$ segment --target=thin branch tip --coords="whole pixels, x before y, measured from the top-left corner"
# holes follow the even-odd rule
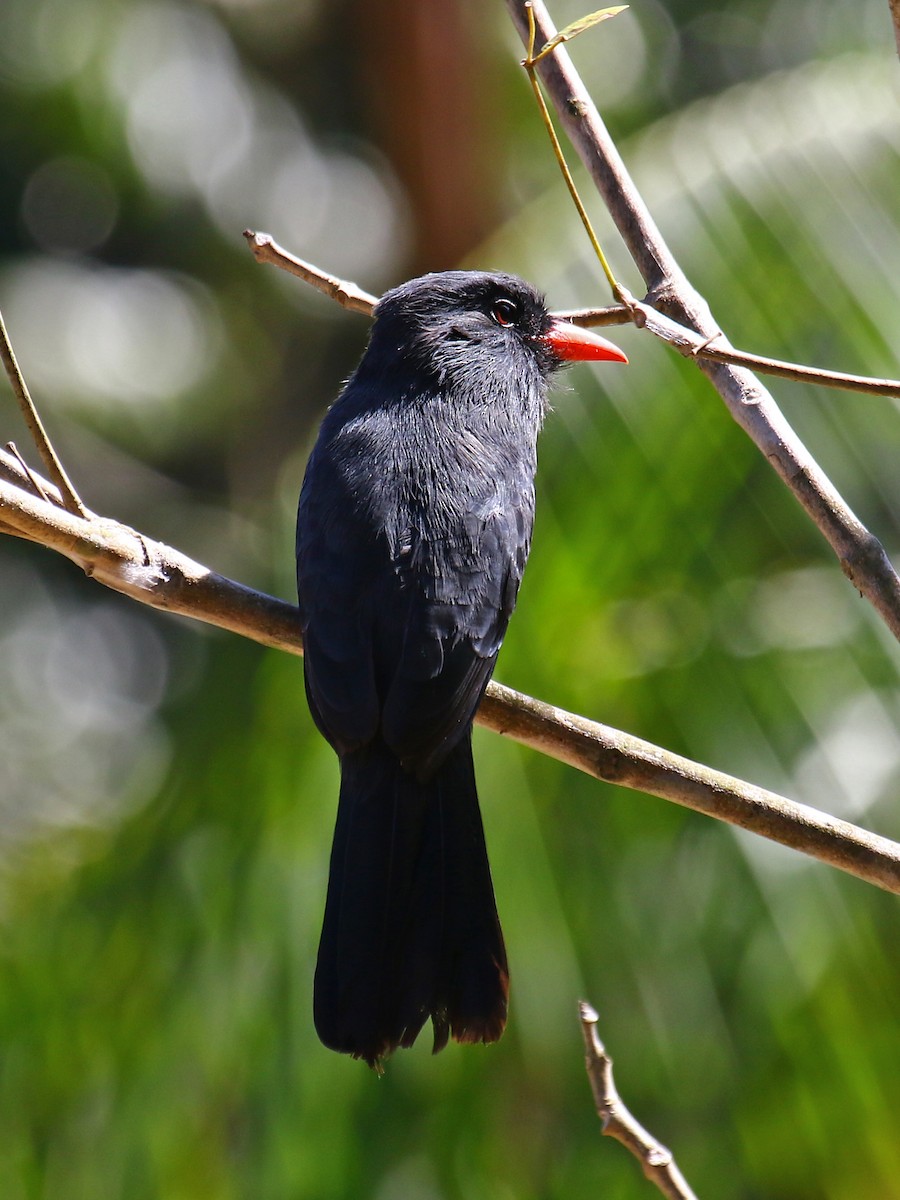
[[[59,492],[62,505],[67,511],[82,517],[88,516],[88,512],[77,493],[51,443],[30,393],[23,374],[20,368],[1,311],[0,314],[0,355],[10,383],[26,424],[45,467]]]
[[[628,1150],[639,1163],[646,1178],[669,1200],[696,1200],[695,1195],[677,1166],[673,1153],[640,1123],[621,1098],[614,1079],[612,1060],[598,1034],[596,1010],[590,1005],[583,1001],[580,1006],[583,1039],[585,1048],[585,1068],[603,1134],[616,1140]]]
[[[356,283],[342,280],[301,259],[284,249],[270,234],[246,229],[243,234],[256,261],[274,265],[312,286],[345,308],[371,317],[379,298],[361,289]]]

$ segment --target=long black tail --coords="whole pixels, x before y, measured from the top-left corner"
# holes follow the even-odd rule
[[[325,1046],[363,1059],[374,1067],[397,1046],[411,1046],[427,1019],[433,1019],[435,1053],[445,1046],[450,1035],[460,1042],[491,1042],[500,1037],[506,1022],[508,987],[507,960],[493,892],[475,783],[470,730],[429,779],[422,783],[402,768],[397,758],[380,742],[343,757],[340,795],[325,912],[315,979],[314,1013],[317,1032]]]

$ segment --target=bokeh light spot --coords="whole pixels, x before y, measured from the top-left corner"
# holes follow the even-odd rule
[[[99,247],[107,238],[114,227],[118,209],[117,194],[108,174],[94,163],[76,156],[63,156],[46,161],[30,176],[24,192],[21,209],[23,223],[36,243],[42,250],[59,253],[86,253]]]

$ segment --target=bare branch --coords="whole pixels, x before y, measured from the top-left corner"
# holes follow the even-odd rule
[[[297,610],[292,606],[227,579],[164,544],[155,541],[114,520],[97,516],[81,517],[46,502],[2,478],[9,470],[8,456],[0,457],[0,522],[12,530],[66,556],[98,582],[153,607],[188,616],[243,635],[269,646],[300,654],[301,644]]]
[[[355,283],[341,280],[296,257],[285,250],[268,234],[245,229],[244,235],[255,258],[261,263],[271,263],[298,277],[318,289],[345,308],[371,316],[378,298],[360,289]]]
[[[693,353],[709,361],[742,366],[761,373],[836,389],[863,393],[891,398],[900,398],[900,381],[851,374],[787,362],[734,349],[719,349],[714,340],[710,343],[701,345],[694,351],[688,349],[681,352],[687,354]]]
[[[651,743],[492,683],[479,709],[478,722],[601,780],[653,795],[716,818],[802,852],[896,894],[900,894],[900,844],[759,787],[670,752]]]
[[[640,325],[687,357],[699,357],[714,362],[742,366],[764,373],[823,386],[900,399],[900,381],[848,374],[779,360],[716,344],[722,336],[718,331],[711,337],[704,336],[628,296],[630,307],[616,305],[555,311],[552,315],[584,327],[614,326],[634,323],[636,310],[644,315]],[[371,316],[378,298],[361,290],[356,284],[340,280],[314,265],[297,258],[282,247],[269,234],[248,232],[244,234],[257,261],[275,265],[310,284],[346,308]]]
[[[719,333],[709,339],[665,316],[634,298],[629,296],[630,307],[619,305],[571,310],[553,314],[577,325],[588,327],[623,325],[634,322],[636,311],[642,315],[641,325],[686,357],[701,357],[713,362],[728,363],[771,375],[827,387],[900,399],[900,380],[882,379],[839,372],[780,360],[718,345]]]
[[[745,369],[718,361],[708,361],[698,355],[699,365],[722,396],[734,418],[756,444],[832,547],[845,574],[878,612],[896,638],[900,639],[900,581],[879,540],[859,521],[784,418],[769,392]],[[703,341],[717,340],[716,351],[733,351],[704,300],[690,284],[674,258],[634,184],[590,96],[574,68],[564,47],[543,58],[536,66],[561,121],[599,191],[647,286],[650,303],[666,316],[698,333]],[[531,5],[541,45],[550,41],[557,33],[541,0],[533,0]],[[529,43],[529,7],[524,0],[506,0],[526,49]]]
[[[587,1002],[580,1002],[579,1012],[585,1048],[585,1063],[603,1133],[618,1140],[640,1161],[644,1174],[668,1200],[696,1200],[695,1194],[687,1183],[674,1160],[672,1153],[640,1124],[622,1101],[613,1078],[613,1063],[597,1033],[598,1014]]]
[[[630,310],[622,305],[617,304],[598,308],[594,307],[565,310],[556,310],[550,315],[583,327],[596,327],[619,326],[633,323],[633,316]]]
[[[47,435],[19,367],[2,316],[0,312],[0,354],[11,385],[19,403],[26,423],[31,433],[46,469],[58,487],[64,507],[70,512],[83,515],[86,511],[58,458]]]
[[[479,723],[601,780],[649,793],[717,818],[793,848],[885,890],[900,895],[900,844],[672,753],[653,744],[557,708],[492,682],[477,715]],[[8,479],[22,470],[11,456],[0,453],[0,525],[66,555],[94,579],[145,604],[200,620],[296,655],[303,650],[297,610],[293,606],[225,578],[171,548],[108,518],[81,518],[43,500]]]
[[[28,483],[35,494],[45,501],[62,503],[58,489],[52,489],[53,500],[23,458],[14,442],[10,441],[7,445],[7,451],[21,470],[21,477]]]
[[[557,311],[551,314],[580,326],[595,327],[634,323],[636,309],[644,314],[641,325],[686,356],[700,357],[713,362],[743,366],[772,375],[845,390],[856,391],[900,399],[900,381],[861,376],[791,363],[735,349],[725,344],[723,336],[718,330],[710,336],[705,336],[659,313],[627,294],[629,306],[617,305]],[[379,298],[362,290],[354,283],[343,281],[312,264],[298,258],[282,247],[268,234],[245,230],[244,235],[257,261],[277,266],[321,291],[343,307],[371,316]]]

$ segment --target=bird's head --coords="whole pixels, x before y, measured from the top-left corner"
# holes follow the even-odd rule
[[[371,369],[407,371],[436,380],[469,386],[509,381],[525,385],[547,379],[552,372],[572,360],[628,361],[617,347],[592,332],[550,316],[541,293],[524,281],[509,274],[469,271],[451,271],[418,277],[386,293],[378,303],[367,357]]]

